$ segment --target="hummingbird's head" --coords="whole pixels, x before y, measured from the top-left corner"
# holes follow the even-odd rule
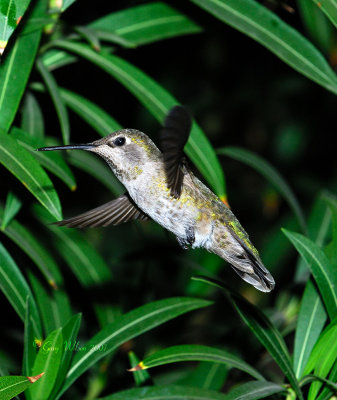
[[[88,144],[71,145],[47,147],[38,149],[38,151],[63,150],[67,150],[80,149],[96,153],[104,159],[112,169],[116,175],[122,182],[133,179],[141,173],[144,165],[158,160],[161,156],[161,152],[147,135],[140,131],[133,129],[123,129],[114,132],[105,137]]]

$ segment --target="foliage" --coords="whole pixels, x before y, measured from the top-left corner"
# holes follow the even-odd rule
[[[336,394],[337,366],[337,199],[330,193],[337,187],[333,167],[315,180],[301,145],[309,142],[311,114],[292,122],[289,113],[275,119],[272,131],[280,124],[271,158],[258,147],[259,130],[253,127],[276,112],[249,92],[257,73],[235,80],[215,74],[220,42],[228,35],[235,35],[235,50],[244,55],[255,40],[290,67],[262,81],[272,80],[271,104],[281,105],[285,91],[304,99],[319,97],[327,116],[337,90],[337,80],[335,72],[337,8],[335,1],[298,0],[296,7],[310,38],[306,38],[288,14],[281,10],[285,3],[250,0],[195,0],[176,3],[155,1],[121,2],[121,6],[105,4],[99,15],[89,2],[70,0],[2,0],[0,12],[0,155],[2,188],[0,210],[0,283],[3,317],[0,352],[0,399],[11,399],[21,393],[27,400],[86,399],[210,399],[258,399],[266,397],[294,399],[325,400]],[[225,80],[229,93],[228,110],[245,98],[249,140],[240,132],[246,118],[236,115],[233,129],[226,129],[214,113],[193,122],[191,135],[184,150],[203,178],[223,201],[228,201],[222,162],[225,162],[231,197],[244,184],[243,204],[248,207],[248,231],[259,231],[266,248],[261,254],[278,280],[274,295],[260,295],[243,284],[241,293],[231,288],[230,270],[221,270],[222,260],[197,249],[183,256],[154,223],[134,224],[103,230],[80,231],[57,227],[51,223],[62,218],[62,211],[75,213],[106,195],[107,189],[115,196],[123,192],[122,186],[105,166],[88,153],[55,154],[34,152],[40,146],[93,140],[92,130],[101,137],[130,123],[158,130],[168,110],[180,101],[203,113],[209,104],[222,114],[224,97],[221,79]],[[252,50],[260,55],[249,63],[284,65],[256,45]],[[321,150],[327,161],[334,152],[314,133],[315,152]],[[190,70],[179,62],[178,41],[193,65]],[[261,204],[248,204],[260,195],[266,215],[261,216]],[[165,64],[155,53],[165,47]],[[241,65],[230,52],[230,63],[239,69]],[[297,158],[310,172],[298,171]],[[259,120],[255,115],[261,103],[265,107]],[[278,87],[279,78],[284,80],[286,89]],[[157,70],[177,69],[168,75]],[[219,135],[224,130],[238,136]],[[289,206],[280,207],[282,196]],[[232,164],[222,155],[240,162]],[[87,190],[92,181],[96,191]],[[253,39],[245,42],[242,33]],[[324,118],[318,115],[319,128]],[[217,39],[209,35],[213,28]],[[231,140],[239,146],[227,146]],[[233,278],[234,287],[241,283]]]

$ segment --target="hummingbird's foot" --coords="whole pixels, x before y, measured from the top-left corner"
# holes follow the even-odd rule
[[[195,235],[194,228],[192,227],[190,227],[186,229],[186,238],[178,237],[177,236],[177,240],[180,246],[185,250],[189,248],[189,246],[193,246],[193,245],[195,241]]]
[[[189,244],[185,238],[182,238],[177,236],[177,240],[182,249],[186,250],[190,247],[188,246]]]
[[[186,230],[186,238],[188,243],[192,246],[194,244],[195,240],[195,232],[193,227],[188,227]]]

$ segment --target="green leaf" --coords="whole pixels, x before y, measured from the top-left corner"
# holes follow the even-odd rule
[[[304,292],[298,317],[295,335],[294,352],[294,362],[293,362],[295,373],[297,378],[301,377],[305,366],[309,358],[311,352],[322,330],[327,318],[325,310],[319,295],[310,279],[307,284]]]
[[[116,196],[118,196],[125,192],[125,188],[115,176],[108,165],[104,163],[96,156],[87,152],[81,151],[83,152],[69,152],[68,157],[68,162],[72,165],[86,172],[94,177],[97,181],[102,183],[106,187]]]
[[[19,23],[29,4],[31,0],[2,0],[0,8],[0,56],[2,55],[10,37],[16,28]]]
[[[186,386],[170,385],[165,386],[152,386],[130,389],[101,398],[98,400],[153,400],[157,399],[174,400],[225,400],[227,399],[226,395],[214,391]]]
[[[313,0],[316,5],[323,11],[335,26],[336,28],[337,26],[337,5],[335,0],[323,0],[325,1],[317,0]]]
[[[309,34],[315,43],[323,50],[325,54],[329,54],[332,47],[333,41],[333,27],[328,19],[314,3],[313,1],[301,0],[297,0],[300,15],[307,30]]]
[[[0,230],[4,230],[6,227],[16,215],[19,211],[22,205],[22,202],[11,192],[9,192],[7,196],[5,207],[2,218],[2,224],[1,222]]]
[[[314,375],[306,375],[301,381],[300,383],[301,387],[309,383],[316,381],[318,381],[324,384],[325,382],[325,384],[336,392],[337,392],[337,384],[327,379],[322,378]]]
[[[52,71],[66,65],[68,65],[77,61],[77,57],[71,55],[67,52],[58,50],[59,49],[50,49],[44,53],[41,57],[44,64],[48,69],[50,71]]]
[[[132,389],[127,390],[104,397],[99,400],[152,400],[156,399],[175,400],[240,400],[248,400],[260,399],[286,390],[282,386],[269,382],[249,382],[234,389],[227,395],[206,389],[194,388],[187,386],[170,385],[164,386],[154,386]]]
[[[23,106],[22,113],[21,126],[22,130],[26,132],[31,136],[39,140],[43,140],[44,134],[44,120],[42,111],[35,97],[31,92],[27,92],[25,96]]]
[[[34,234],[16,221],[14,219],[6,228],[3,233],[17,244],[32,260],[38,267],[43,275],[45,276],[47,282],[54,288],[62,284],[63,280],[58,267],[53,259],[43,245],[36,239]],[[3,217],[3,211],[0,206],[0,225]]]
[[[192,279],[200,281],[220,288],[224,290],[229,299],[240,316],[261,343],[268,351],[273,358],[284,373],[295,391],[298,397],[303,400],[303,397],[291,363],[290,357],[285,343],[281,334],[270,320],[259,309],[259,308],[250,303],[241,296],[233,292],[222,283],[213,279],[205,277],[193,277]]]
[[[29,151],[38,162],[45,168],[52,173],[58,177],[72,190],[76,190],[76,182],[72,172],[62,157],[62,155],[56,152],[39,152],[34,150],[45,145],[42,141],[36,138],[30,136],[25,132],[15,127],[13,127],[10,132],[11,137],[15,138],[20,144],[24,148]]]
[[[248,400],[259,399],[267,397],[277,393],[286,392],[285,388],[277,384],[270,382],[260,381],[258,382],[248,382],[244,384],[238,386],[231,390],[226,396],[226,400]]]
[[[179,12],[165,3],[159,2],[151,2],[153,3],[140,5],[107,15],[89,24],[90,27],[100,31],[114,34],[136,45],[141,45],[185,34],[196,33],[201,31],[201,27]],[[105,39],[108,40],[107,35]],[[102,38],[104,40],[104,35]]]
[[[23,358],[22,373],[27,376],[31,374],[33,365],[37,354],[35,342],[34,331],[31,319],[31,310],[32,306],[31,301],[29,297],[27,297],[26,302],[25,328],[24,333],[24,347]]]
[[[90,286],[105,283],[112,280],[112,273],[104,260],[96,250],[87,240],[84,235],[77,231],[65,228],[50,226],[50,230],[59,238],[56,245],[60,253],[71,269],[81,284],[85,286]]]
[[[307,223],[308,237],[316,243],[321,248],[324,244],[330,229],[331,221],[331,215],[330,211],[326,205],[323,194],[319,194],[315,201],[308,218]],[[299,257],[296,268],[295,281],[298,282],[306,282],[308,278],[310,272],[305,261],[302,257]],[[296,228],[292,228],[291,230],[296,230]]]
[[[328,256],[333,267],[337,267],[337,198],[332,194],[328,193],[324,193],[322,197],[323,201],[328,205],[331,212],[332,226],[332,233],[331,252],[328,254],[327,250],[326,253]]]
[[[31,154],[16,142],[18,141],[8,135],[4,134],[0,136],[0,162],[18,178],[24,185],[51,214],[58,219],[62,219],[61,206],[56,192],[50,179]]]
[[[25,23],[21,32],[21,35],[25,35],[34,32],[43,28],[47,28],[46,25],[49,25],[54,23],[56,21],[52,18],[44,17],[39,17],[35,18],[31,18],[27,21]]]
[[[80,44],[68,41],[59,40],[54,42],[54,45],[61,47],[77,54],[87,59],[97,65],[115,78],[133,94],[152,114],[161,124],[170,108],[178,103],[169,93],[149,77],[141,71],[121,58],[112,55],[94,52],[90,47]],[[206,136],[195,122],[193,124],[191,134],[185,148],[187,154],[195,164],[214,190],[221,198],[225,198],[225,184],[222,170],[216,155]]]
[[[112,323],[105,327],[91,339],[87,342],[82,351],[75,355],[63,387],[58,396],[58,399],[73,382],[94,364],[103,357],[113,351],[125,342],[147,331],[187,312],[210,305],[212,302],[193,298],[181,297],[161,300],[149,303],[125,314]]]
[[[18,109],[20,101],[26,86],[39,44],[41,35],[41,29],[26,35],[19,36],[16,40],[13,46],[0,65],[0,133],[6,133],[9,129]],[[41,0],[36,3],[29,18],[44,16],[46,11],[47,0]]]
[[[48,223],[48,228],[58,239],[56,245],[60,253],[67,263],[81,284],[85,286],[97,285],[111,280],[112,276],[111,272],[104,260],[96,250],[90,244],[82,233],[76,230],[56,226],[49,224],[52,222],[49,216],[40,208],[36,208],[35,211],[37,215],[47,226]]]
[[[39,310],[39,314],[41,315],[43,328],[44,328],[44,336],[46,336],[54,330],[60,327],[58,315],[56,315],[57,311],[54,303],[51,297],[36,276],[29,271],[28,274],[29,279]]]
[[[284,233],[288,238],[307,263],[310,270],[317,284],[327,310],[330,320],[334,319],[337,315],[337,276],[334,269],[323,251],[314,243],[303,235],[282,229]]]
[[[88,43],[95,51],[100,52],[101,48],[98,36],[95,30],[92,29],[88,27],[82,26],[75,26],[74,29],[84,40],[88,42]]]
[[[62,6],[61,11],[63,12],[75,2],[77,0],[63,0],[62,2]]]
[[[76,348],[77,338],[81,323],[82,314],[79,313],[73,316],[65,325],[62,329],[62,334],[64,342],[64,350],[62,356],[59,372],[52,392],[50,396],[50,400],[55,398],[65,378],[68,371],[71,360],[74,352]]]
[[[31,291],[24,277],[12,258],[2,244],[0,242],[0,288],[22,321],[25,321],[26,307],[26,300],[28,296],[31,300],[31,321],[34,328],[34,333],[39,339],[41,336],[41,326],[39,314]]]
[[[249,374],[259,380],[264,380],[264,377],[257,371],[248,364],[243,361],[242,360],[226,351],[207,346],[195,345],[179,345],[177,346],[173,346],[159,351],[151,355],[143,360],[136,369],[145,369],[176,362],[193,361],[206,361],[218,363],[222,363],[234,368],[237,368]]]
[[[256,170],[263,176],[282,194],[299,221],[301,227],[305,232],[306,228],[304,215],[295,195],[292,190],[281,175],[266,161],[257,155],[250,151],[239,147],[226,147],[217,150],[217,153],[228,156],[238,161],[242,162]]]
[[[222,21],[249,36],[267,48],[282,60],[299,72],[332,92],[337,93],[337,79],[335,74],[327,62],[322,55],[312,44],[293,28],[284,22],[275,14],[254,0],[190,0]]]
[[[30,282],[35,295],[36,300],[39,308],[40,314],[42,318],[44,330],[46,337],[52,331],[60,327],[66,323],[69,319],[71,314],[71,310],[68,298],[62,289],[53,290],[50,294],[38,279],[29,271],[28,274]]]
[[[33,373],[44,371],[45,373],[43,379],[33,386],[29,387],[29,393],[32,399],[47,400],[52,390],[56,380],[62,358],[63,348],[63,344],[62,329],[60,328],[49,334],[40,348],[34,363],[33,369]]]
[[[327,387],[323,389],[321,393],[318,397],[317,400],[330,400],[332,395],[331,390],[329,387]],[[337,363],[336,361],[329,375],[329,381],[336,382],[337,380]]]
[[[326,378],[329,372],[336,361],[337,357],[337,343],[336,339],[337,331],[337,324],[336,319],[324,330],[316,344],[311,354],[308,362],[306,366],[304,371],[304,375],[311,373],[313,369],[315,375],[321,378]],[[308,399],[311,400],[317,398],[317,394],[322,385],[320,382],[314,382],[310,387]]]
[[[224,384],[228,375],[229,369],[225,364],[221,364],[209,362],[200,362],[198,366],[188,375],[178,380],[177,384],[185,385],[195,387],[220,391]]]
[[[61,96],[66,105],[70,108],[96,130],[101,136],[105,136],[117,130],[122,129],[121,125],[115,120],[105,111],[101,108],[87,99],[75,93],[62,88],[60,90]]]
[[[136,386],[141,386],[143,385],[151,379],[148,371],[140,369],[134,369],[140,361],[139,359],[133,351],[129,351],[128,354],[129,361]]]
[[[31,386],[35,382],[40,379],[42,375],[34,377],[16,376],[6,376],[0,377],[0,396],[1,400],[9,400],[21,393]]]
[[[44,65],[41,59],[38,59],[36,63],[37,68],[42,77],[53,102],[58,116],[61,128],[62,134],[64,144],[69,144],[70,130],[70,125],[67,110],[64,104],[60,95],[58,86],[56,81],[53,76]]]

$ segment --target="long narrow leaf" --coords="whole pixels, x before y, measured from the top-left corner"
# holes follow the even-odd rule
[[[120,124],[115,120],[106,112],[95,104],[83,97],[73,92],[69,91],[65,89],[61,89],[60,93],[62,98],[67,105],[90,125],[102,136],[106,136],[106,135],[122,128]]]
[[[153,400],[155,399],[176,400],[226,400],[227,398],[225,394],[220,393],[210,390],[189,387],[189,386],[168,385],[166,386],[148,386],[126,390],[100,398],[99,400]]]
[[[19,211],[22,205],[22,202],[11,192],[9,192],[7,196],[6,202],[2,217],[2,221],[0,225],[0,230],[4,230],[6,227],[16,215]]]
[[[184,297],[186,298],[174,298],[161,300],[147,304],[129,312],[119,318],[114,322],[104,328],[85,344],[85,351],[76,354],[69,370],[63,387],[57,398],[59,398],[68,387],[80,376],[95,363],[100,359],[113,351],[123,343],[147,331],[187,312],[210,305],[212,303],[208,301]],[[96,350],[101,348],[101,352]]]
[[[201,28],[187,17],[163,2],[150,2],[152,3],[140,5],[107,15],[89,24],[90,27],[96,29],[98,32],[115,34],[117,36],[125,39],[135,45],[142,45],[153,42],[180,35],[200,32]],[[102,39],[109,38],[103,35]]]
[[[22,130],[26,132],[31,136],[36,138],[42,140],[44,136],[44,120],[43,116],[42,111],[35,97],[31,92],[27,92],[25,96],[24,101],[22,112],[21,126]]]
[[[63,344],[62,329],[60,328],[50,333],[50,334],[45,340],[42,345],[35,360],[33,368],[33,373],[41,370],[45,373],[43,379],[33,386],[29,388],[30,395],[32,399],[47,400],[52,390],[56,380],[62,358],[63,348]]]
[[[144,359],[134,370],[142,369],[146,369],[161,365],[164,365],[169,363],[189,361],[206,361],[225,364],[233,368],[237,368],[249,374],[259,380],[264,380],[264,377],[257,371],[248,364],[243,361],[242,360],[226,351],[207,346],[195,345],[182,345],[178,346],[173,346],[159,351]]]
[[[64,326],[62,329],[63,343],[63,348],[64,350],[62,356],[59,373],[55,382],[55,384],[49,400],[51,400],[55,398],[65,378],[76,347],[77,336],[80,328],[81,321],[82,315],[78,314],[72,317]]]
[[[268,180],[284,197],[296,216],[303,230],[305,231],[306,227],[304,215],[295,195],[292,190],[281,175],[275,170],[275,168],[262,158],[250,151],[246,149],[235,147],[225,147],[217,150],[217,153],[228,156],[234,159],[244,163],[252,167]]]
[[[325,1],[317,0],[313,0],[316,5],[323,11],[335,26],[336,28],[337,26],[337,5],[335,1],[333,0],[323,0]]]
[[[45,276],[46,280],[52,287],[56,287],[62,284],[63,279],[58,267],[54,260],[46,249],[35,237],[34,233],[25,228],[25,227],[15,220],[13,220],[2,232],[19,246],[32,260],[38,267],[43,275]],[[0,206],[0,224],[2,220],[3,211]]]
[[[178,102],[164,89],[143,72],[119,57],[107,54],[98,54],[89,47],[81,44],[63,40],[53,42],[57,46],[66,49],[87,59],[97,65],[115,78],[131,92],[153,115],[160,122],[162,122],[170,108]],[[206,136],[195,122],[192,129],[188,142],[185,147],[186,152],[215,191],[220,197],[225,198],[225,183],[222,170],[216,155]]]
[[[220,391],[224,384],[228,375],[229,369],[225,364],[220,364],[209,362],[200,362],[199,364],[188,376],[180,378],[177,384],[185,385],[200,388]]]
[[[26,301],[27,297],[31,299],[31,321],[34,328],[34,334],[39,338],[41,338],[41,326],[39,314],[31,291],[24,277],[12,258],[2,244],[0,242],[0,287],[2,291],[15,310],[22,321],[25,321],[26,307]]]
[[[4,134],[5,135],[0,135],[0,162],[18,178],[22,183],[52,215],[58,219],[62,218],[60,202],[52,183],[47,175],[30,153],[22,147],[14,138]]]
[[[275,14],[254,0],[190,0],[219,19],[249,36],[264,46],[293,68],[299,72],[332,92],[337,93],[337,79],[335,74],[320,52],[305,38],[293,28],[284,22]]]
[[[301,307],[299,312],[295,336],[294,353],[294,363],[293,363],[296,376],[299,379],[309,358],[311,352],[323,328],[327,317],[320,297],[311,281],[309,279],[301,303]]]
[[[29,34],[19,36],[10,51],[0,65],[0,133],[6,133],[9,129],[12,122],[16,114],[19,104],[27,83],[33,64],[40,40],[42,28]],[[44,17],[46,11],[48,0],[37,1],[29,18]]]
[[[44,223],[48,224],[48,227],[58,239],[56,243],[60,253],[83,286],[88,286],[101,284],[111,280],[112,274],[109,268],[100,254],[96,251],[79,231],[50,225],[50,217],[41,209],[36,209],[36,212]]]
[[[265,398],[274,394],[279,393],[285,392],[285,388],[281,386],[271,382],[250,382],[243,384],[236,387],[229,392],[226,397],[226,400],[249,400]]]
[[[44,330],[44,337],[50,334],[54,330],[60,327],[61,323],[59,313],[55,304],[55,302],[41,283],[38,278],[37,278],[29,271],[28,275],[31,286],[39,309],[39,313],[41,317]]]
[[[329,387],[327,387],[323,389],[321,393],[318,397],[317,400],[330,400],[332,395],[331,390]],[[336,361],[329,375],[329,380],[333,382],[337,382],[337,361]]]
[[[72,172],[62,157],[62,155],[55,152],[39,152],[34,150],[45,145],[44,141],[32,137],[25,132],[20,129],[13,127],[10,132],[11,137],[15,138],[21,146],[30,152],[33,156],[42,166],[62,180],[73,192],[76,188],[76,182]]]
[[[331,223],[331,213],[324,200],[324,196],[321,194],[316,198],[307,220],[307,227],[308,237],[313,241],[320,247],[324,245],[330,229]],[[310,273],[305,260],[301,257],[299,257],[296,267],[295,280],[297,282],[306,282]],[[290,230],[297,230],[294,228],[284,227]]]
[[[193,279],[218,287],[224,290],[229,299],[240,316],[257,338],[264,347],[265,347],[284,373],[288,379],[299,399],[304,400],[300,389],[299,384],[292,367],[290,357],[284,340],[281,334],[270,320],[258,308],[250,303],[241,296],[232,292],[222,283],[212,279],[204,277],[194,277]]]
[[[269,382],[249,382],[234,389],[228,394],[224,394],[209,390],[198,388],[194,388],[187,386],[167,385],[169,386],[157,386],[131,389],[108,396],[102,398],[99,400],[152,400],[156,399],[175,400],[257,400],[271,395],[276,393],[280,393],[285,390],[282,386]]]
[[[41,57],[44,64],[48,69],[50,71],[52,71],[61,67],[67,65],[71,64],[77,61],[77,57],[74,56],[65,51],[61,51],[58,49],[50,49],[44,53]]]
[[[34,331],[31,319],[31,310],[32,306],[31,301],[29,297],[27,297],[26,302],[25,330],[24,333],[24,347],[23,358],[22,373],[27,376],[31,374],[33,366],[37,352],[36,351],[35,342]]]
[[[19,23],[29,4],[31,0],[21,0],[17,1],[3,0],[1,4],[0,23],[0,56],[2,55],[10,37],[16,28]]]
[[[40,379],[43,375],[43,373],[37,376],[33,377],[19,376],[6,376],[0,377],[0,396],[1,400],[8,400],[12,399],[17,395],[21,393],[31,386],[34,383]]]
[[[323,251],[314,243],[309,239],[302,235],[291,231],[283,230],[284,233],[292,243],[307,263],[317,284],[331,321],[337,316],[337,276],[334,269]]]
[[[325,379],[333,366],[336,362],[337,358],[337,344],[336,340],[337,330],[337,325],[336,320],[327,327],[321,335],[314,348],[311,354],[308,362],[306,366],[304,371],[305,375],[312,372],[314,369],[314,375]],[[322,385],[322,382],[313,382],[309,390],[308,399],[312,400],[317,398],[317,394]]]
[[[130,371],[132,371],[133,376],[135,383],[136,387],[143,386],[147,383],[152,383],[148,381],[152,380],[151,379],[149,372],[145,370],[141,369],[136,369],[136,367],[139,363],[140,361],[139,359],[133,351],[130,351],[128,354],[129,362],[131,367]]]
[[[328,19],[314,3],[313,1],[301,0],[297,0],[298,9],[304,24],[308,32],[314,43],[318,45],[320,49],[324,51],[325,54],[329,54],[333,43],[333,38],[334,28]]]
[[[61,128],[63,140],[64,144],[69,144],[70,130],[70,125],[67,110],[62,100],[60,95],[58,86],[53,76],[44,65],[41,59],[38,59],[36,64],[37,68],[41,75],[47,88],[55,107],[59,120]]]

